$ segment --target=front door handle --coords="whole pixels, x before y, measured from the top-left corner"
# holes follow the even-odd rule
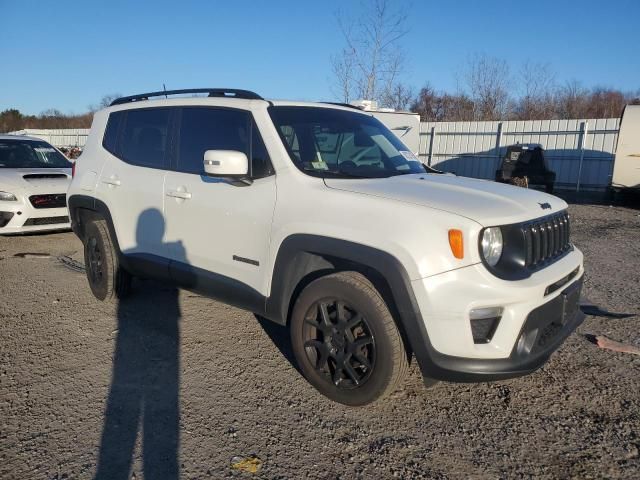
[[[166,195],[170,197],[184,200],[191,199],[192,195],[188,192],[179,190],[167,190]]]
[[[110,186],[120,186],[121,182],[116,175],[112,175],[106,179],[103,179],[102,182]]]

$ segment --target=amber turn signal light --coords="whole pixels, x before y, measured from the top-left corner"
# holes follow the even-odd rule
[[[461,230],[455,229],[449,229],[448,234],[449,242],[451,250],[455,258],[462,259],[464,256],[463,239],[463,235]]]

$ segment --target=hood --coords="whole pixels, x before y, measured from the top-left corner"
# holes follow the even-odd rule
[[[10,190],[38,193],[66,193],[69,184],[71,180],[71,168],[30,168],[16,169],[0,168],[0,190],[13,192]]]
[[[473,220],[485,227],[516,223],[548,215],[567,208],[567,204],[560,198],[538,191],[495,182],[445,174],[424,174],[402,175],[376,179],[342,179],[326,178],[325,183],[328,187],[345,191],[376,196],[427,207],[456,214]]]

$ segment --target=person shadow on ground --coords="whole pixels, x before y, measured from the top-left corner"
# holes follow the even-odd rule
[[[131,298],[119,302],[117,309],[117,321],[118,325],[111,385],[107,401],[97,469],[95,479],[108,479],[112,480],[129,479],[132,468],[134,450],[139,430],[141,434],[144,479],[177,479],[179,475],[178,449],[179,445],[179,394],[180,366],[179,349],[180,341],[179,320],[181,315],[177,288],[149,281],[143,281]],[[155,209],[148,209],[139,216],[136,232],[137,245],[161,244],[165,229],[165,223],[162,213]],[[178,249],[183,259],[187,260],[181,242],[164,244],[162,248]]]

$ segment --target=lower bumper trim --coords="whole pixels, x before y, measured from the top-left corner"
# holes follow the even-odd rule
[[[31,217],[25,222],[23,226],[41,226],[46,225],[65,224],[69,224],[69,216],[56,216],[54,217]]]
[[[559,296],[530,312],[522,328],[515,345],[509,357],[501,359],[475,359],[445,355],[434,351],[430,352],[431,367],[424,374],[435,379],[458,382],[479,382],[506,379],[529,374],[544,365],[550,356],[583,321],[586,316],[579,310],[579,301],[582,284],[582,278],[565,288]]]

